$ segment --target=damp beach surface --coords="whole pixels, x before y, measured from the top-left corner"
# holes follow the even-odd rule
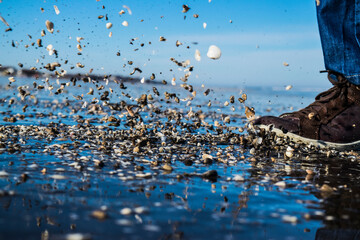
[[[228,5],[218,1],[194,1],[188,4],[171,1],[158,2],[138,1],[120,4],[116,1],[63,1],[38,3],[0,0],[1,11],[0,98],[0,239],[78,239],[332,239],[354,239],[359,236],[360,220],[360,156],[356,151],[337,151],[294,142],[253,126],[252,121],[262,115],[277,115],[306,107],[322,89],[301,89],[286,75],[308,77],[315,60],[307,61],[290,48],[295,47],[301,55],[311,44],[306,40],[306,47],[298,48],[298,40],[310,34],[297,27],[294,36],[287,40],[291,33],[286,30],[284,35],[253,32],[257,25],[260,29],[281,10],[295,20],[295,12],[305,19],[298,7],[288,8],[292,3],[286,2],[285,8],[264,1],[266,12],[273,14],[267,21],[260,17],[258,3],[248,8],[242,8],[237,0]],[[272,87],[246,87],[245,84],[263,85],[254,81],[261,76],[270,79]],[[268,25],[287,26],[288,20]],[[296,24],[290,21],[287,29],[292,30]],[[280,49],[290,49],[290,55]],[[262,72],[269,76],[252,74]]]
[[[152,104],[166,110],[160,113],[145,107],[140,111],[136,106],[129,112],[126,107],[115,110],[107,106],[91,104],[91,95],[87,95],[86,83],[81,83],[83,87],[69,86],[60,96],[49,90],[21,100],[18,87],[38,80],[31,78],[15,78],[16,82],[9,82],[8,77],[1,77],[0,121],[1,125],[0,145],[0,238],[5,239],[156,239],[310,239],[337,234],[352,235],[359,227],[359,156],[354,152],[338,152],[331,150],[319,150],[286,142],[268,143],[266,137],[257,137],[246,131],[248,122],[244,114],[244,107],[239,104],[224,105],[230,95],[239,97],[246,91],[248,105],[256,106],[257,115],[277,114],[292,109],[298,109],[311,102],[316,93],[312,91],[259,88],[237,89],[223,89],[214,87],[207,96],[201,94],[191,103],[193,114],[203,114],[202,123],[198,125],[195,117],[188,118],[187,105],[180,105],[173,101],[160,100],[153,92],[153,85],[143,84],[126,84],[126,91],[131,97],[124,100],[127,106],[131,106],[141,94],[154,94]],[[62,82],[50,78],[47,84],[60,87]],[[120,93],[112,95],[108,102],[119,102]],[[157,86],[158,91],[167,92],[174,86]],[[109,82],[108,87],[118,87],[118,84]],[[73,96],[85,96],[80,102]],[[227,117],[231,118],[228,123],[221,122]],[[207,90],[195,87],[198,93]],[[263,146],[272,146],[267,152]],[[213,128],[215,121],[221,121]],[[212,105],[207,105],[210,97]]]

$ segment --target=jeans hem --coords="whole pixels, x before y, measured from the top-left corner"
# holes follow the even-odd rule
[[[360,85],[360,74],[356,74],[354,75],[346,75],[345,78],[351,83],[355,85]]]

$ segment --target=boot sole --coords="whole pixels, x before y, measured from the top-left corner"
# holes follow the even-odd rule
[[[358,141],[347,143],[339,143],[329,142],[325,141],[306,138],[290,132],[285,133],[280,129],[277,128],[272,125],[255,125],[258,127],[265,130],[270,132],[274,132],[277,136],[282,137],[289,137],[293,142],[298,143],[310,144],[321,149],[334,149],[339,151],[348,150],[360,150],[360,140]]]

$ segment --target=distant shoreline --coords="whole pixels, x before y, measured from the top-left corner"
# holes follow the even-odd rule
[[[90,79],[94,80],[103,81],[107,79],[117,81],[120,83],[129,83],[140,82],[140,78],[136,77],[131,77],[119,75],[110,75],[112,74],[106,75],[91,74],[87,73],[85,74],[79,73],[72,73],[60,74],[56,71],[53,73],[43,72],[36,69],[26,69],[22,68],[18,69],[14,67],[10,66],[0,66],[0,76],[10,76],[35,78],[46,77],[52,78],[69,79],[69,80],[74,79]],[[145,79],[144,84],[162,84],[161,82],[154,80]]]

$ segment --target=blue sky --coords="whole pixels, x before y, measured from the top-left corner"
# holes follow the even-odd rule
[[[190,60],[194,70],[188,82],[198,85],[237,86],[284,86],[289,84],[301,87],[322,87],[328,85],[325,74],[318,74],[324,67],[320,41],[317,28],[315,2],[311,0],[261,0],[255,1],[233,0],[199,0],[195,1],[162,0],[150,1],[146,0],[116,1],[105,0],[49,1],[2,0],[0,4],[0,14],[12,27],[13,31],[5,33],[6,25],[0,22],[0,63],[4,65],[17,65],[20,61],[27,68],[34,66],[38,67],[49,62],[60,61],[64,70],[88,72],[92,67],[95,73],[104,74],[119,74],[128,75],[134,67],[138,67],[144,71],[135,76],[148,78],[154,72],[158,80],[171,80],[174,76],[177,80],[184,74],[169,59],[173,57],[179,61]],[[46,19],[55,23],[55,34],[47,33],[42,39],[44,48],[24,47],[40,37],[40,31],[45,28]],[[222,51],[222,57],[218,60],[212,60],[205,57],[209,45],[217,45]],[[58,59],[48,54],[45,47],[51,43],[59,53]],[[78,55],[76,37],[84,37],[82,55]],[[194,57],[196,48],[200,51],[202,59],[198,63]],[[78,62],[84,64],[86,68],[70,70]],[[182,4],[187,4],[191,9],[186,13],[182,13]],[[107,15],[110,20],[98,19],[98,15]],[[59,6],[60,14],[56,15],[53,5]],[[107,30],[105,26],[108,21],[114,26]],[[132,10],[132,15],[122,6],[127,5]],[[18,43],[16,48],[11,47],[11,40]],[[125,19],[129,24],[128,28],[121,25]],[[160,36],[166,37],[166,42],[159,42]],[[178,40],[184,44],[178,47],[174,43]],[[127,65],[127,61],[134,61],[132,66]],[[125,14],[119,15],[120,10],[125,10]],[[283,66],[284,62],[290,63],[288,67]],[[199,18],[194,18],[192,14],[198,14]],[[63,64],[64,60],[70,61],[67,65]],[[203,27],[203,22],[207,24],[206,30]],[[131,39],[136,39],[131,46]],[[120,50],[121,56],[115,55]],[[110,39],[109,32],[114,33]],[[44,7],[44,13],[39,9]],[[33,37],[30,41],[28,34]]]

